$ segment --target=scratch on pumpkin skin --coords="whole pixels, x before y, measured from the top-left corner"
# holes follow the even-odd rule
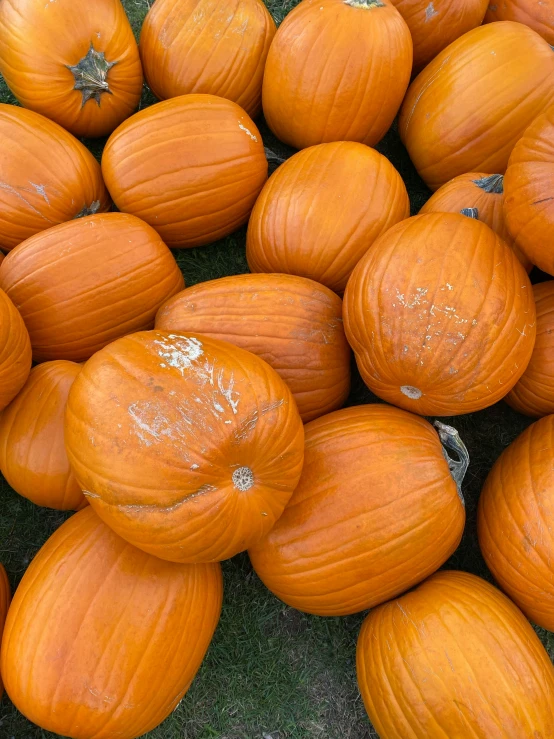
[[[427,22],[432,18],[437,15],[438,15],[438,11],[436,11],[434,7],[433,2],[430,2],[425,11],[426,18],[425,22]]]
[[[54,223],[45,216],[36,208],[19,192],[13,187],[7,183],[0,181],[0,189],[4,190],[10,193],[19,199],[26,204],[29,208],[43,219],[49,223]]]
[[[247,133],[247,134],[253,141],[257,143],[258,142],[258,138],[246,127],[242,124],[240,120],[238,121],[239,129],[240,129]]]

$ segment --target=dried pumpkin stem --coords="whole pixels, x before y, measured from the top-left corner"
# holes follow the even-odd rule
[[[364,8],[366,9],[376,7],[380,8],[382,7],[386,7],[385,3],[381,2],[381,0],[344,0],[344,3],[352,7],[357,8]]]
[[[267,147],[264,147],[266,159],[270,162],[274,162],[278,164],[285,163],[286,159],[280,156],[271,150]]]
[[[503,194],[503,179],[504,179],[502,174],[494,174],[473,181],[477,186],[483,190],[488,193]]]
[[[99,210],[100,206],[100,201],[96,200],[91,203],[90,206],[84,206],[81,211],[74,216],[74,219],[77,219],[96,214]]]
[[[462,484],[469,465],[469,456],[467,448],[460,438],[458,431],[454,428],[439,421],[435,421],[435,426],[437,429],[443,449],[444,456],[449,466],[451,474],[456,484],[459,496],[465,507],[465,502],[462,491]],[[454,451],[459,459],[454,459],[449,455],[447,450]]]
[[[478,220],[479,216],[479,213],[478,208],[471,207],[469,208],[464,208],[460,210],[460,214],[461,214],[467,217]]]
[[[112,94],[107,81],[107,77],[109,70],[118,62],[111,62],[107,61],[103,52],[97,52],[91,43],[89,50],[86,55],[74,66],[67,66],[74,76],[75,82],[74,89],[80,91],[82,95],[82,108],[91,99],[95,99],[99,107],[100,105],[101,95],[105,93]]]

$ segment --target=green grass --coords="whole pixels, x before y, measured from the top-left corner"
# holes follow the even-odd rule
[[[355,643],[363,615],[340,619],[327,619],[305,616],[283,605],[266,590],[252,571],[246,554],[224,563],[225,597],[221,621],[203,666],[182,704],[160,727],[148,735],[149,739],[334,739],[368,739],[376,736],[371,728],[358,695],[355,676]],[[462,544],[445,567],[463,569],[491,579],[478,550],[475,523],[476,505],[484,477],[500,453],[530,422],[501,403],[485,411],[451,420],[468,446],[472,462],[464,487],[468,520]],[[68,515],[39,508],[15,494],[0,477],[0,560],[5,564],[14,588],[36,552]],[[188,285],[229,274],[247,272],[244,229],[209,247],[180,251],[176,256]],[[415,214],[430,194],[414,170],[394,128],[377,148],[388,157],[404,177]],[[44,739],[56,736],[28,723],[5,697],[0,704],[0,739]],[[149,3],[145,0],[123,0],[137,37]],[[350,405],[375,401],[354,368],[352,392],[348,401]],[[266,146],[284,157],[293,152],[275,139],[261,120],[259,124]],[[268,5],[278,23],[298,0],[269,0]],[[540,637],[554,660],[554,635],[539,630]],[[0,101],[15,103],[0,76]],[[99,158],[103,142],[87,142]],[[141,103],[143,107],[155,101],[146,89]]]

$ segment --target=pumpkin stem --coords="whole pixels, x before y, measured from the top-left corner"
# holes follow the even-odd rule
[[[344,3],[352,7],[357,8],[367,8],[365,9],[376,7],[386,7],[385,3],[381,2],[381,0],[344,0]]]
[[[100,206],[100,201],[96,200],[91,203],[90,206],[84,206],[81,211],[74,216],[74,219],[77,219],[96,214],[99,210]]]
[[[280,156],[271,150],[267,147],[264,147],[266,158],[269,162],[274,162],[278,164],[285,163],[286,159]]]
[[[99,107],[102,93],[112,94],[106,79],[109,71],[117,62],[108,62],[105,57],[104,52],[96,52],[92,43],[86,55],[74,66],[67,66],[74,76],[75,82],[74,89],[82,92],[82,108],[91,99],[95,99]]]
[[[503,194],[503,174],[494,174],[472,181],[479,187],[483,190],[488,193]]]
[[[254,476],[252,471],[249,467],[243,466],[245,467],[240,467],[234,470],[232,477],[234,485],[240,492],[246,492],[252,488],[254,484]]]
[[[478,221],[479,216],[479,212],[477,208],[472,207],[470,208],[464,208],[460,210],[460,214],[473,219],[477,219]]]
[[[469,465],[469,456],[467,448],[460,438],[458,431],[454,428],[439,421],[435,421],[434,425],[437,429],[443,448],[443,454],[449,466],[451,474],[456,484],[459,497],[465,507],[465,502],[462,491],[462,484]],[[458,461],[454,459],[448,454],[447,449],[455,452],[458,457]]]

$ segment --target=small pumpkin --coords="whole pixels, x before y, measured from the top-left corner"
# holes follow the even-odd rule
[[[263,83],[263,108],[266,121],[273,132],[280,140],[298,149],[326,142],[349,140],[374,145],[384,136],[395,118],[409,83],[413,57],[411,35],[402,17],[388,0],[303,0],[287,15],[277,32],[268,54]]]
[[[81,369],[77,363],[60,360],[42,364],[33,368],[22,390],[0,416],[0,469],[10,486],[20,494],[39,505],[64,510],[77,510],[87,503],[70,468],[64,444],[64,421],[65,407],[70,388]]]
[[[535,339],[536,321],[535,307],[529,278],[513,251],[485,224],[459,214],[432,213],[413,217],[394,226],[377,241],[355,269],[346,289],[344,301],[345,330],[364,382],[378,396],[405,409],[425,415],[455,415],[477,411],[493,404],[506,395],[523,373],[531,357]]]
[[[260,133],[248,115],[236,103],[211,95],[194,94],[173,98],[140,111],[119,127],[108,140],[102,158],[102,170],[106,184],[118,209],[141,218],[155,228],[169,246],[174,248],[198,246],[209,243],[229,234],[247,221],[255,201],[267,178],[268,165]]]
[[[0,562],[0,643],[1,643],[4,626],[10,602],[10,588],[6,570]],[[4,691],[2,679],[0,673],[0,699],[2,696]]]
[[[491,0],[484,19],[485,23],[508,20],[518,22],[528,26],[541,35],[549,44],[554,45],[554,0]]]
[[[378,236],[399,221],[409,217],[410,205],[406,188],[398,172],[386,158],[375,150],[357,142],[333,142],[310,147],[292,156],[274,172],[264,187],[253,209],[247,231],[247,259],[252,272],[277,272],[294,274],[313,279],[340,293],[344,291],[350,272]]]
[[[489,739],[496,736],[550,739],[554,736],[552,709],[554,702],[554,669],[548,655],[531,626],[516,606],[494,587],[477,576],[463,572],[442,571],[433,575],[415,590],[373,610],[363,623],[357,646],[357,668],[358,682],[366,710],[381,739],[396,739],[409,736],[419,739],[466,739]]]
[[[220,96],[236,102],[253,118],[260,113],[263,73],[269,48],[276,31],[275,23],[262,0],[158,0],[151,6],[142,26],[140,40],[140,52],[146,79],[150,88],[160,100],[190,93],[206,93]]]
[[[156,312],[161,304],[184,287],[183,277],[171,253],[154,230],[134,216],[118,213],[95,215],[59,225],[28,239],[13,250],[0,267],[0,286],[13,301],[21,313],[29,332],[35,361],[61,359],[84,361],[105,345],[124,334],[153,327]]]
[[[320,284],[301,277],[277,274],[242,274],[202,283],[181,292],[165,303],[158,312],[155,325],[157,329],[201,334],[217,339],[228,341],[259,356],[275,369],[291,390],[302,420],[306,422],[342,406],[348,395],[350,386],[350,349],[345,337],[342,321],[342,302],[338,296]]]
[[[0,412],[8,405],[21,389],[25,383],[30,372],[32,361],[31,345],[28,332],[21,315],[5,292],[0,288]]]
[[[134,334],[115,341],[90,359],[71,388],[66,413],[65,437],[69,461],[92,507],[115,532],[136,546],[160,558],[178,562],[218,561],[242,552],[269,531],[282,512],[299,480],[303,459],[303,426],[290,390],[276,372],[260,358],[233,345],[207,337],[166,331],[153,331]]]
[[[15,594],[6,623],[1,655],[1,667],[7,693],[14,704],[26,717],[47,731],[78,739],[135,739],[154,728],[169,715],[186,693],[201,664],[219,620],[222,598],[222,578],[219,564],[183,565],[165,562],[132,547],[115,534],[88,508],[72,516],[50,537],[32,561]]]
[[[107,135],[135,110],[141,97],[143,79],[138,49],[128,20],[120,0],[26,0],[3,0],[0,4],[0,72],[15,96],[23,106],[52,119],[76,136],[97,137]]]
[[[456,176],[469,172],[504,173],[513,147],[531,122],[554,98],[554,53],[546,41],[529,28],[518,23],[505,21],[475,28],[446,47],[414,80],[405,97],[399,119],[399,133],[417,170],[431,190],[435,190]]]

